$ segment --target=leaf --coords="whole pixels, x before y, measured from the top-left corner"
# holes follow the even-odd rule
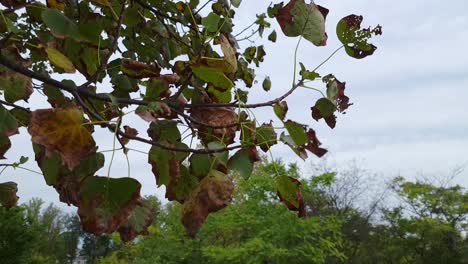
[[[74,73],[77,71],[76,70],[72,62],[64,55],[59,51],[55,49],[51,48],[46,48],[45,50],[50,61],[56,66],[63,69],[65,72],[70,73]]]
[[[265,152],[267,152],[270,148],[272,146],[276,144],[277,144],[277,135],[271,123],[269,124],[263,124],[259,127],[256,130],[256,144]]]
[[[141,186],[139,182],[131,178],[113,178],[95,176],[91,177],[87,177],[80,186],[79,197],[78,212],[84,231],[99,235],[105,233],[109,234],[117,230],[127,219],[130,215],[132,211],[138,204],[140,197],[140,192]]]
[[[153,223],[154,219],[156,213],[155,210],[148,201],[144,199],[140,199],[137,203],[136,207],[132,211],[123,224],[119,227],[117,231],[119,232],[121,240],[125,242],[131,241],[139,235],[148,235],[148,227]]]
[[[273,31],[272,31],[268,37],[268,40],[273,41],[271,42],[275,43],[277,39],[277,34],[275,30]]]
[[[329,10],[313,3],[306,4],[304,0],[292,0],[286,5],[277,11],[276,18],[283,32],[286,36],[293,37],[302,36],[317,46],[325,46],[327,41],[327,35],[325,31],[325,20]]]
[[[370,28],[364,29],[360,29],[363,18],[362,16],[350,15],[343,18],[338,22],[336,30],[338,38],[344,45],[347,54],[352,57],[358,59],[364,58],[373,54],[377,48],[373,45],[368,43],[368,40],[374,35],[382,35],[382,29],[380,25],[371,30]]]
[[[148,163],[151,164],[153,173],[155,176],[158,187],[162,185],[168,186],[170,183],[172,178],[178,178],[180,175],[180,164],[176,157],[175,153],[171,151],[165,150],[155,146],[150,149],[148,156]]]
[[[222,51],[224,55],[225,60],[229,66],[226,72],[227,73],[236,73],[238,65],[235,51],[230,43],[228,39],[225,35],[221,35],[221,40],[220,42]]]
[[[63,162],[72,170],[81,160],[96,151],[96,145],[94,140],[91,135],[90,131],[83,125],[84,121],[83,112],[74,107],[67,109],[45,109],[37,110],[32,112],[31,119],[28,131],[32,137],[32,142],[36,144],[43,145],[49,153],[54,151],[58,152]]]
[[[316,134],[314,130],[313,129],[309,129],[307,133],[308,141],[307,145],[304,147],[308,150],[314,154],[319,157],[321,157],[327,153],[327,150],[320,147],[321,143],[316,136]]]
[[[236,124],[237,120],[237,115],[233,108],[227,107],[199,107],[190,109],[191,117],[195,120],[199,122],[190,124],[195,128],[198,129],[198,135],[205,144],[207,144],[212,141],[223,141],[226,145],[233,143],[237,130],[237,126],[232,126],[224,128],[210,128],[209,126],[213,126],[213,127],[230,125],[232,124]],[[199,124],[200,123],[207,124],[207,126]]]
[[[288,106],[286,101],[283,101],[279,103],[275,103],[274,107],[273,105],[274,112],[276,115],[280,120],[284,120],[286,115],[288,111]]]
[[[158,121],[158,118],[173,118],[175,117],[175,113],[173,113],[171,109],[166,103],[162,102],[152,102],[146,106],[138,106],[136,110],[135,111],[136,114],[144,120],[148,122],[154,122]]]
[[[209,213],[219,211],[228,205],[231,199],[234,187],[232,181],[224,174],[218,171],[212,170],[209,175],[202,180],[195,190],[193,190],[188,200],[184,204],[181,214],[182,224],[184,225],[187,232],[190,236],[194,237],[206,219]]]
[[[13,182],[6,182],[4,183],[0,183],[0,205],[1,205],[6,208],[10,208],[16,205],[18,200],[18,198],[16,194],[18,189],[17,188],[17,184]]]
[[[320,74],[317,73],[313,71],[308,71],[303,64],[304,63],[300,63],[300,65],[301,69],[300,74],[303,78],[304,79],[313,81],[314,80],[320,77]]]
[[[353,104],[349,102],[349,97],[347,97],[344,93],[345,88],[346,84],[345,82],[341,82],[332,75],[328,75],[323,78],[324,80],[327,84],[327,96],[336,106],[339,112],[344,112],[347,108]]]
[[[65,6],[65,1],[63,0],[47,0],[46,3],[47,3],[47,7],[56,9],[60,10],[64,10]]]
[[[216,14],[212,12],[202,19],[202,24],[206,29],[208,32],[213,33],[218,31],[218,25],[220,21],[221,18]]]
[[[222,69],[203,66],[191,66],[191,68],[195,76],[200,79],[208,83],[210,83],[214,86],[218,88],[220,88],[224,90],[227,90],[231,89],[234,85],[230,79],[225,75]]]
[[[230,1],[233,6],[237,8],[239,7],[242,1],[243,0],[232,0]]]
[[[32,80],[31,78],[16,72],[12,71],[4,66],[0,66],[0,90],[4,90],[4,97],[7,102],[13,103],[20,100],[24,100],[27,101],[33,92],[32,84]],[[10,46],[2,49],[1,51],[2,55],[15,62],[22,66],[27,68],[31,66],[31,60],[23,59],[18,49],[14,46]]]
[[[296,178],[284,176],[277,176],[276,179],[276,183],[278,195],[281,201],[286,205],[288,209],[294,211],[298,211],[298,217],[305,217],[306,215],[305,207],[301,189],[300,187],[301,183]]]
[[[290,120],[287,121],[283,123],[289,133],[295,144],[300,145],[304,145],[308,142],[308,138],[306,134],[304,125],[298,123]]]
[[[129,126],[125,125],[124,128],[124,132],[129,135],[133,136],[137,136],[139,131]],[[130,139],[123,137],[122,136],[121,140],[120,140],[123,145],[127,145],[128,144]]]
[[[335,127],[336,123],[336,117],[334,113],[337,108],[336,107],[329,99],[325,98],[320,98],[316,103],[311,109],[312,111],[312,117],[317,121],[318,121],[323,118],[326,122],[329,127],[333,129]]]
[[[264,91],[269,91],[271,88],[271,81],[269,77],[268,76],[266,77],[265,78],[263,82],[262,85]]]
[[[201,179],[208,175],[209,171],[210,172],[213,161],[212,157],[208,154],[201,154],[193,153],[189,159],[190,165],[190,173],[197,177]]]
[[[18,133],[18,125],[17,121],[13,115],[1,104],[0,105],[0,135],[6,136],[10,136]]]
[[[252,172],[253,168],[253,163],[250,159],[248,150],[242,149],[237,152],[229,159],[228,166],[229,170],[233,170],[238,172],[240,176],[244,178],[244,179],[248,179],[250,176]]]
[[[145,78],[158,77],[160,76],[161,68],[159,65],[155,64],[149,64],[129,59],[122,59],[121,64],[121,69],[124,74],[130,77],[136,78],[139,79]]]
[[[11,146],[11,141],[10,143],[9,137],[8,137],[4,135],[0,135],[0,159],[5,159],[5,153],[9,150]]]
[[[69,37],[74,39],[77,41],[81,41],[85,39],[80,33],[77,25],[62,13],[58,10],[49,8],[46,8],[42,13],[42,19],[47,27],[51,28],[53,35],[60,38]]]

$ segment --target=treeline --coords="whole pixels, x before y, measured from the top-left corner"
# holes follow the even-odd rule
[[[276,162],[262,164],[256,167],[252,177],[247,180],[234,176],[237,188],[231,205],[218,213],[210,215],[195,239],[188,238],[179,220],[180,206],[174,202],[163,206],[155,197],[151,199],[157,213],[156,222],[149,228],[150,234],[125,244],[120,241],[117,235],[95,236],[81,232],[77,216],[64,214],[55,206],[44,207],[40,200],[33,200],[19,207],[8,210],[0,208],[0,258],[3,263],[72,263],[77,256],[82,256],[89,263],[111,264],[136,263],[284,263],[292,264],[297,263],[390,263],[394,264],[413,263],[468,263],[468,244],[464,231],[468,214],[468,194],[462,187],[426,181],[407,182],[402,178],[396,178],[376,192],[369,191],[376,180],[365,176],[356,166],[350,170],[322,173],[313,177],[300,176],[296,166]],[[303,196],[308,214],[308,218],[299,218],[278,200],[273,175],[279,175],[301,177]]]

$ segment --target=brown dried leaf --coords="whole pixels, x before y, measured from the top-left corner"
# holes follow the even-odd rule
[[[161,67],[159,65],[155,64],[148,64],[141,62],[129,59],[123,59],[121,63],[123,73],[127,75],[128,76],[139,79],[141,78],[145,78],[158,77],[160,76]]]
[[[125,125],[124,128],[125,133],[129,135],[134,136],[138,135],[138,131],[135,129],[129,126]],[[124,145],[128,144],[129,143],[129,139],[124,137],[121,139],[121,143]]]
[[[199,185],[191,194],[188,200],[186,201],[182,210],[181,217],[182,222],[190,236],[194,237],[206,219],[209,213],[219,211],[228,205],[231,199],[234,186],[231,180],[224,174],[218,171],[211,171],[209,175],[202,180]]]
[[[209,126],[223,126],[235,123],[237,122],[237,115],[234,109],[229,107],[202,107],[198,108],[193,108],[191,111],[191,117],[197,121],[209,125],[205,126],[193,123],[191,124],[194,128],[198,129],[199,135],[203,143],[207,144],[212,141],[221,141],[223,138],[223,142],[227,145],[233,143],[238,126],[234,126],[225,128],[210,128]]]

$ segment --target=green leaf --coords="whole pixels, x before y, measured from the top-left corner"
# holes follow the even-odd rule
[[[16,119],[18,123],[18,125],[27,127],[29,124],[30,117],[30,113],[22,109],[16,108],[10,110],[11,115],[13,115]]]
[[[262,86],[265,91],[269,91],[271,88],[271,81],[269,77],[267,76],[264,80],[262,84]]]
[[[218,15],[211,12],[208,16],[203,18],[202,20],[202,24],[207,30],[207,31],[212,33],[217,32],[219,28],[218,25],[221,18]]]
[[[238,8],[240,5],[242,1],[243,0],[231,0],[231,4],[235,7]]]
[[[290,177],[284,176],[279,176],[277,177],[276,178],[276,186],[278,191],[281,195],[283,199],[294,205],[295,207],[299,207],[299,202],[297,199],[297,184],[296,184],[292,181],[291,181]]]
[[[302,36],[317,46],[322,46],[326,45],[327,37],[325,30],[325,20],[328,13],[327,9],[313,3],[306,4],[304,0],[291,0],[287,5],[278,10],[276,17],[277,20],[280,25],[283,32],[286,36],[293,37]]]
[[[156,182],[158,186],[164,185],[168,186],[171,180],[171,177],[175,177],[178,175],[171,175],[171,167],[179,166],[174,153],[171,151],[165,150],[155,146],[150,149],[148,156],[148,161],[152,166],[152,170],[156,178]],[[173,173],[176,170],[172,170]]]
[[[275,43],[277,39],[277,34],[275,30],[273,31],[272,31],[268,37],[268,41],[269,40]]]
[[[284,124],[295,144],[300,145],[298,146],[304,145],[308,142],[308,138],[305,129],[304,125],[298,123],[290,120],[286,121]]]
[[[18,124],[14,116],[5,108],[0,103],[0,135],[9,136],[13,135],[18,133]]]
[[[222,89],[227,90],[231,89],[234,85],[230,79],[223,73],[222,69],[206,67],[207,66],[191,66],[192,70],[196,77],[206,82],[210,83],[214,86]]]
[[[20,100],[24,100],[27,101],[33,92],[32,83],[32,79],[26,76],[21,74],[8,71],[8,72],[4,74],[0,73],[0,90],[4,90],[4,97],[7,102],[13,103]]]
[[[65,72],[70,73],[74,73],[76,70],[72,62],[64,55],[59,51],[55,49],[51,48],[46,48],[45,50],[49,59],[51,63],[58,67],[63,69]]]
[[[336,30],[337,35],[339,40],[344,44],[345,48],[347,54],[352,57],[358,59],[364,58],[373,54],[377,48],[373,45],[367,42],[374,35],[382,35],[382,29],[380,25],[371,30],[369,29],[361,29],[361,25],[363,18],[362,16],[352,15],[348,16],[343,18],[338,22]]]
[[[76,24],[68,18],[61,12],[55,9],[46,8],[42,13],[42,19],[47,27],[49,27],[56,36],[64,36],[72,38],[78,41],[84,40],[84,38],[82,37]]]
[[[250,176],[252,172],[253,168],[253,164],[249,157],[249,153],[248,150],[240,150],[234,154],[229,160],[228,165],[229,170],[233,170],[238,172],[240,176],[244,178],[244,179],[248,179]]]
[[[190,170],[191,174],[192,174],[200,179],[204,178],[210,172],[213,161],[212,157],[208,154],[192,154],[190,158],[189,157],[190,166]]]
[[[16,194],[18,189],[17,188],[17,184],[13,182],[7,182],[3,183],[0,183],[0,203],[3,207],[10,208],[16,205],[18,198]]]
[[[264,124],[262,125],[256,129],[256,144],[265,152],[267,152],[271,146],[277,144],[277,135],[272,125],[273,124]]]
[[[275,103],[274,107],[273,105],[274,112],[276,115],[280,120],[284,120],[288,111],[288,106],[286,101],[283,101],[279,103]]]
[[[216,160],[220,163],[227,166],[229,155],[228,151],[224,151],[222,152],[218,152],[213,154],[214,157],[216,157]],[[211,150],[213,150],[222,149],[226,147],[223,143],[217,141],[213,141],[213,142],[208,143],[207,148]]]

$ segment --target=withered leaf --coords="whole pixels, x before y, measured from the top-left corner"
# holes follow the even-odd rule
[[[327,39],[327,35],[325,31],[325,20],[329,10],[313,3],[306,4],[304,0],[291,0],[287,5],[279,9],[276,14],[276,18],[283,32],[286,36],[293,37],[302,36],[317,46],[322,46],[326,45]]]
[[[237,126],[233,126],[224,128],[210,128],[209,126],[218,127],[237,123],[237,115],[234,109],[229,107],[200,107],[191,109],[191,117],[195,120],[204,124],[207,124],[208,126],[206,126],[194,123],[190,124],[195,128],[198,129],[198,134],[202,141],[206,144],[212,141],[221,141],[223,138],[223,142],[228,145],[234,142],[235,135],[238,128]]]
[[[86,178],[81,184],[79,192],[79,196],[78,211],[84,231],[90,232],[94,234],[112,233],[118,229],[128,218],[134,209],[139,204],[140,198],[140,192],[141,186],[139,182],[131,178],[113,178],[94,176]]]
[[[297,179],[292,177],[284,176],[279,176],[276,178],[277,192],[280,199],[286,206],[289,210],[294,211],[298,211],[298,217],[305,217],[306,215],[305,207],[301,189],[301,182]]]
[[[17,184],[13,182],[3,182],[5,183],[0,183],[0,203],[3,207],[10,208],[16,205],[18,198],[16,194],[18,189],[17,188]]]
[[[137,237],[139,235],[148,235],[148,227],[153,223],[156,212],[149,202],[142,198],[136,202],[137,203],[136,207],[132,210],[130,214],[122,225],[116,230],[119,232],[121,240],[125,242],[130,241]]]
[[[28,131],[32,137],[32,142],[36,144],[43,145],[49,153],[57,150],[63,162],[71,169],[80,163],[80,160],[95,152],[96,148],[95,142],[91,135],[90,131],[83,125],[84,121],[83,112],[77,108],[61,109],[44,109],[33,111],[31,115],[31,120],[28,129]]]
[[[184,204],[181,214],[181,218],[182,222],[185,227],[187,232],[190,236],[194,237],[206,219],[209,213],[219,211],[228,205],[231,199],[234,187],[232,181],[224,174],[218,171],[212,170],[209,175],[202,180],[195,190],[193,190],[188,200]]]
[[[377,48],[377,47],[372,44],[369,44],[368,41],[373,35],[382,35],[382,29],[379,25],[373,29],[367,28],[361,29],[361,25],[363,17],[352,14],[343,18],[338,22],[336,30],[338,38],[344,45],[347,54],[352,57],[358,59],[364,58],[373,54]]]
[[[123,59],[121,62],[121,68],[124,74],[131,77],[139,79],[144,78],[158,77],[160,76],[161,68],[159,65],[155,64],[148,64],[141,62],[129,59]]]

